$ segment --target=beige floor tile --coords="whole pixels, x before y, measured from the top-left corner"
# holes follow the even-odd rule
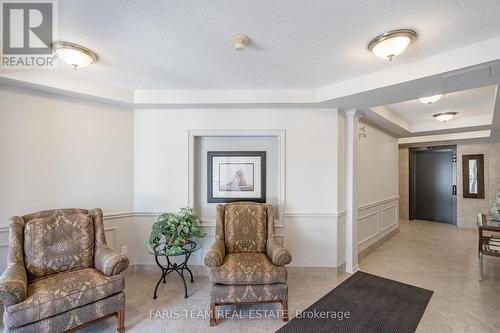
[[[432,290],[434,294],[416,332],[426,333],[431,332],[447,333],[464,332],[500,332],[500,260],[492,258],[485,258],[485,281],[478,281],[477,234],[475,230],[457,228],[449,225],[419,221],[401,221],[400,232],[361,261],[360,267],[363,271]],[[255,333],[274,332],[285,324],[279,319],[221,319],[216,327],[209,327],[208,318],[195,318],[208,312],[209,279],[205,276],[196,276],[194,283],[188,283],[188,299],[184,299],[183,285],[178,276],[168,276],[166,284],[159,286],[157,300],[152,299],[153,290],[159,276],[156,272],[130,274],[126,280],[126,324],[127,332],[176,332],[191,333],[204,332],[215,333],[248,332]],[[296,311],[305,309],[347,278],[348,273],[338,277],[329,269],[290,268],[289,273],[289,308],[291,317],[295,316]],[[84,332],[116,332],[115,319],[110,319],[82,331]],[[279,309],[280,306],[267,304],[225,307],[247,313],[251,310],[264,309]],[[176,311],[182,315],[178,319],[166,318],[151,318],[149,313],[157,311]]]

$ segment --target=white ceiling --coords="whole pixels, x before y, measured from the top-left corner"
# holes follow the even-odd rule
[[[79,43],[94,50],[100,56],[97,65],[75,71],[61,63],[59,71],[71,76],[127,89],[298,89],[319,87],[411,62],[442,52],[494,37],[500,33],[500,2],[493,0],[469,1],[445,0],[440,1],[430,0],[408,1],[395,0],[323,1],[314,0],[284,1],[254,0],[250,1],[146,0],[125,1],[115,0],[59,0],[59,39]],[[391,63],[375,58],[365,47],[372,37],[388,30],[402,27],[414,28],[419,34],[419,39],[408,51]],[[234,51],[229,40],[234,33],[244,33],[250,36],[252,44],[243,52]]]
[[[423,104],[418,99],[399,103],[391,104],[386,106],[389,110],[411,123],[418,123],[434,121],[432,116],[437,113],[454,112],[458,113],[456,118],[476,116],[492,115],[494,106],[495,99],[496,87],[493,85],[445,94],[439,101],[431,104]]]
[[[382,108],[401,119],[409,125],[412,132],[419,132],[457,128],[491,125],[494,112],[496,93],[496,85],[492,85],[483,87],[450,93],[446,94],[438,101],[432,104],[423,104],[417,99],[388,105],[373,109],[378,110]],[[458,113],[453,120],[444,123],[436,121],[433,117],[434,113],[454,112]]]
[[[500,81],[500,6],[498,1],[421,0],[417,1],[393,0],[322,1],[318,0],[284,1],[251,1],[139,0],[129,1],[59,0],[59,40],[75,42],[90,48],[99,55],[97,64],[76,71],[62,63],[57,70],[0,70],[0,85],[7,84],[137,108],[180,108],[185,107],[208,108],[290,108],[359,109],[367,120],[400,138],[427,137],[465,133],[471,137],[475,135],[500,136],[500,101],[495,99]],[[403,55],[390,62],[376,58],[366,48],[367,42],[378,33],[407,26],[418,31],[420,38]],[[229,40],[234,33],[247,33],[251,39],[251,45],[243,52],[235,52]],[[445,98],[433,105],[427,106],[414,101],[417,97],[432,95],[439,92],[446,93]],[[448,111],[460,112],[456,119],[444,124],[434,120],[431,114]]]

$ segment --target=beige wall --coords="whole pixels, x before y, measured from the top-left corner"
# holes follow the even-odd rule
[[[464,227],[476,227],[476,215],[479,213],[487,213],[495,199],[496,192],[500,189],[500,143],[489,139],[481,140],[468,140],[457,142],[447,142],[446,145],[457,144],[457,225]],[[462,155],[468,154],[484,154],[485,180],[485,199],[475,199],[463,198],[462,183]],[[408,203],[409,189],[408,166],[408,147],[400,147],[400,172],[400,217],[405,219],[408,215]]]
[[[458,163],[457,174],[457,205],[457,224],[461,226],[470,227],[475,227],[477,213],[488,213],[495,198],[496,193],[500,188],[500,142],[476,141],[462,143],[457,146]],[[484,171],[485,199],[477,199],[463,198],[462,193],[462,155],[468,154],[484,154]]]
[[[337,253],[337,243],[343,240],[345,233],[339,224],[343,214],[338,213],[337,184],[338,159],[337,158],[338,134],[337,109],[299,109],[283,110],[261,109],[136,109],[134,115],[135,164],[134,193],[135,211],[142,212],[174,211],[189,204],[189,130],[220,131],[229,130],[235,133],[241,131],[284,130],[284,196],[286,200],[282,208],[284,221],[280,221],[283,227],[277,228],[277,232],[291,252],[294,259],[292,264],[299,266],[339,266],[344,259],[341,253]],[[213,225],[208,225],[205,229],[208,235],[204,240],[205,246],[191,258],[193,264],[200,264],[204,253],[213,241],[214,233]],[[141,257],[136,257],[138,262],[154,263],[153,258],[143,251]],[[266,150],[267,143],[256,141],[250,146],[252,150]],[[145,228],[149,228],[153,218],[144,219]],[[269,187],[277,185],[268,181],[268,196],[277,191],[271,191]],[[206,201],[206,195],[196,197]],[[227,149],[227,137],[224,141]]]
[[[77,207],[82,208],[90,208],[101,207],[106,213],[129,211],[133,208],[133,110],[84,100],[4,86],[0,87],[0,226],[6,226],[10,216],[21,215],[44,209]]]
[[[359,138],[357,159],[358,167],[358,189],[357,193],[359,206],[363,206],[377,203],[384,200],[391,199],[398,196],[398,178],[394,176],[398,173],[398,139],[362,119],[360,121],[360,127],[366,126],[367,130],[367,136]]]
[[[283,130],[286,142],[283,146],[285,176],[283,180],[286,197],[283,226],[277,231],[294,256],[293,266],[339,266],[344,260],[345,228],[345,199],[336,196],[345,195],[345,190],[337,188],[338,177],[343,187],[344,166],[338,166],[339,161],[343,162],[344,150],[337,151],[337,147],[344,144],[344,125],[338,123],[338,110],[298,109],[286,110],[260,109],[134,110],[86,100],[0,85],[0,194],[0,272],[5,267],[8,244],[8,217],[45,209],[67,207],[104,208],[106,236],[111,247],[119,251],[127,251],[132,264],[154,264],[154,257],[146,253],[144,246],[157,212],[174,211],[188,204],[189,172],[189,130]],[[206,247],[213,242],[213,226],[209,224],[202,229],[209,234],[202,242],[206,245],[192,257],[192,264],[201,264]]]
[[[358,145],[357,164],[358,228],[358,244],[361,251],[369,247],[399,227],[398,178],[398,142],[396,138],[361,118],[360,127],[367,126],[366,137],[359,137]]]
[[[81,208],[102,208],[106,214],[128,212],[133,209],[133,110],[121,107],[24,89],[14,88],[0,85],[0,272],[6,267],[9,229],[8,230],[9,217],[47,209],[76,207]],[[143,239],[127,240],[131,224],[127,218],[105,221],[108,244],[118,250],[124,245],[142,244]]]

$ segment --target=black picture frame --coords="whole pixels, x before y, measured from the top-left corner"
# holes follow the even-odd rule
[[[484,172],[484,154],[472,154],[470,155],[462,155],[462,178],[463,198],[476,199],[485,199]],[[477,193],[471,193],[469,190],[470,185],[469,182],[469,160],[476,160],[477,166],[477,175],[476,173],[477,181]]]
[[[266,151],[207,151],[207,203],[225,203],[241,201],[247,201],[263,203],[267,202],[266,201]],[[224,198],[218,197],[214,197],[213,188],[213,158],[216,157],[250,157],[248,156],[260,157],[260,169],[261,173],[260,178],[260,186],[261,190],[260,197],[257,198],[253,197]]]

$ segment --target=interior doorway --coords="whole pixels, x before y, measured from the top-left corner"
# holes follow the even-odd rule
[[[410,178],[410,210],[409,214],[410,220],[416,219],[421,220],[431,221],[456,225],[456,146],[438,146],[436,147],[422,147],[409,149],[409,162],[410,168],[409,172]]]

